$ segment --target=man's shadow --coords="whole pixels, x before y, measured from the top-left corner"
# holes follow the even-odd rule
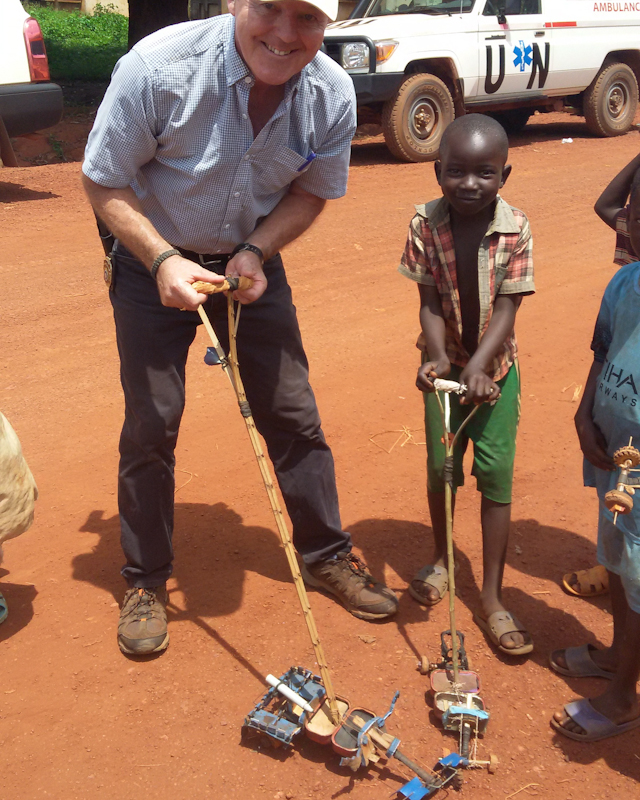
[[[0,569],[0,591],[4,595],[8,610],[8,616],[0,626],[0,642],[6,640],[17,633],[30,622],[34,614],[33,603],[38,591],[34,585],[24,585],[10,583],[2,579],[10,573],[4,569]]]

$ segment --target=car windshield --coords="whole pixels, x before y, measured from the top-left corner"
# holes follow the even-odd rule
[[[366,17],[400,14],[420,13],[438,15],[447,15],[470,12],[474,5],[474,0],[375,0],[374,4],[367,11]]]

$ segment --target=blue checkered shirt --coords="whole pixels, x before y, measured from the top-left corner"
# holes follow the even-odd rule
[[[249,94],[255,80],[234,45],[235,19],[229,14],[205,20],[179,24],[161,30],[142,40],[119,61],[87,142],[83,172],[96,183],[111,188],[132,187],[152,225],[170,244],[203,253],[228,252],[252,232],[260,219],[272,211],[293,181],[302,189],[326,200],[345,195],[351,142],[356,122],[355,95],[351,78],[332,60],[320,52],[301,72],[286,83],[284,98],[274,115],[255,139],[248,113]]]

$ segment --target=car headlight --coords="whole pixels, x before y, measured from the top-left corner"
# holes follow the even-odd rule
[[[370,60],[369,48],[367,44],[363,42],[355,42],[342,45],[342,65],[345,70],[369,68]]]

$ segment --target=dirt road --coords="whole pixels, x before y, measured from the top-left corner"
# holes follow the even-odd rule
[[[33,529],[7,546],[0,584],[11,610],[0,630],[0,798],[40,798],[230,798],[375,800],[389,797],[405,781],[398,763],[352,775],[329,750],[302,739],[289,754],[258,752],[239,743],[241,722],[263,690],[262,676],[299,664],[313,668],[313,656],[246,433],[225,376],[201,360],[207,343],[201,330],[193,347],[188,372],[188,402],[177,453],[176,570],[170,585],[170,647],[164,656],[147,662],[125,659],[116,648],[117,605],[123,595],[115,481],[122,404],[113,326],[101,272],[102,258],[91,213],[79,189],[78,162],[0,171],[0,277],[2,288],[0,407],[17,429],[41,492]],[[532,657],[513,664],[496,656],[472,621],[481,570],[477,493],[471,481],[459,495],[456,535],[460,556],[458,616],[492,716],[482,751],[500,756],[499,773],[467,772],[462,797],[488,798],[527,797],[603,800],[634,795],[640,775],[640,738],[634,733],[596,745],[581,745],[554,735],[548,719],[566,700],[602,690],[599,680],[565,681],[548,669],[547,654],[559,646],[609,641],[612,626],[606,598],[590,603],[568,597],[557,586],[563,572],[595,562],[596,497],[581,486],[581,463],[571,417],[590,362],[590,337],[602,290],[612,274],[613,234],[591,212],[600,189],[639,149],[638,133],[609,141],[589,138],[582,122],[564,115],[539,116],[512,144],[513,173],[503,193],[509,202],[526,210],[534,230],[537,295],[524,301],[517,323],[523,378],[523,410],[516,470],[513,532],[505,580],[507,602],[532,632],[537,647]],[[335,453],[344,525],[375,573],[401,595],[398,619],[379,626],[356,620],[318,592],[310,595],[337,691],[353,702],[384,713],[396,688],[402,693],[389,726],[415,760],[431,766],[452,742],[434,722],[424,698],[428,682],[414,670],[419,653],[436,654],[440,631],[449,626],[445,603],[427,612],[409,598],[406,584],[431,553],[426,502],[421,398],[415,388],[418,291],[395,272],[414,205],[438,194],[432,166],[394,164],[380,143],[355,145],[348,197],[331,203],[317,224],[285,253],[326,433]],[[404,429],[414,436],[402,447]]]

